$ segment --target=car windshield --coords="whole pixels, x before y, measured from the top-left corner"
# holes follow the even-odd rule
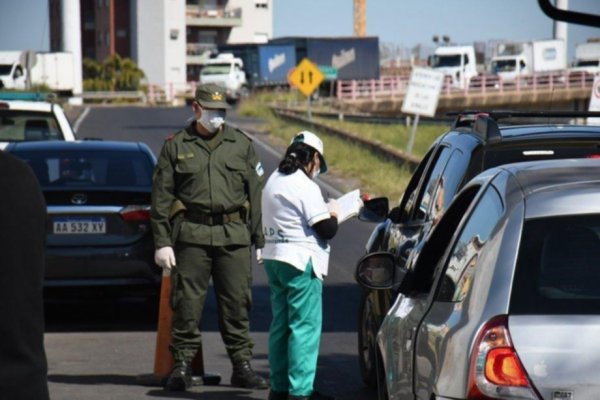
[[[12,153],[25,161],[30,165],[44,189],[65,189],[85,187],[89,189],[101,189],[106,187],[117,188],[133,188],[150,187],[152,182],[153,165],[149,157],[139,151],[40,151],[18,152]]]
[[[456,54],[454,55],[434,55],[432,58],[432,68],[445,67],[455,67],[461,65],[461,54]]]
[[[201,73],[202,76],[211,75],[216,75],[229,74],[229,73],[231,69],[231,64],[227,63],[223,63],[225,64],[213,64],[207,65],[202,68]]]
[[[532,220],[525,223],[517,264],[510,307],[512,314],[600,314],[600,215],[583,215],[581,216],[557,217]]]
[[[0,75],[8,75],[10,74],[12,69],[12,65],[8,64],[0,64]]]
[[[0,141],[5,142],[35,141],[58,140],[64,140],[64,137],[54,116],[48,112],[24,111],[20,110],[0,109]]]
[[[492,62],[491,69],[493,74],[497,74],[499,72],[510,72],[515,71],[516,67],[516,61],[515,59],[512,59],[508,60],[497,60]]]

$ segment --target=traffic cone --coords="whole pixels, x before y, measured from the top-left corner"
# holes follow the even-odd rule
[[[167,268],[163,268],[163,272],[162,276],[159,305],[158,323],[154,364],[154,375],[158,377],[167,378],[173,367],[174,363],[173,357],[169,350],[169,346],[171,341],[171,328],[173,312],[170,305],[171,281],[171,271]]]
[[[171,328],[173,312],[170,305],[171,281],[171,271],[167,268],[163,268],[160,293],[157,335],[155,351],[154,370],[153,374],[145,374],[137,376],[137,382],[142,385],[149,386],[164,386],[169,375],[174,365],[174,360],[169,350],[169,346],[171,342]],[[219,375],[205,373],[204,369],[202,345],[200,345],[192,362],[192,371],[193,377],[192,381],[194,385],[204,384],[205,385],[219,385],[221,378]]]

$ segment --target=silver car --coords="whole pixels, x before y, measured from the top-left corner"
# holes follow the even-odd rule
[[[427,239],[417,245],[405,268],[395,273],[396,256],[389,253],[370,254],[361,260],[357,269],[357,280],[373,289],[398,287],[400,293],[384,320],[377,337],[380,361],[378,371],[379,398],[438,400],[473,399],[600,399],[600,226],[600,159],[582,159],[517,163],[489,170],[481,174],[464,187]]]

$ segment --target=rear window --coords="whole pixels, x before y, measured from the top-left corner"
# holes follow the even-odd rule
[[[92,188],[115,187],[150,187],[152,182],[153,165],[149,158],[141,152],[127,151],[70,151],[48,152],[37,151],[35,152],[19,152],[13,153],[30,165],[44,189],[70,189],[80,187]]]
[[[55,118],[51,113],[41,112],[0,109],[0,141],[7,142],[35,141],[56,140],[64,140],[64,137]]]
[[[583,215],[585,216],[547,218],[528,221],[525,224],[519,253],[510,306],[510,314],[600,314],[600,215]]]
[[[598,142],[588,143],[563,143],[562,145],[552,144],[543,144],[543,143],[526,146],[521,145],[488,150],[485,158],[484,169],[490,168],[511,163],[527,161],[547,160],[554,159],[583,158],[597,156],[600,152]]]

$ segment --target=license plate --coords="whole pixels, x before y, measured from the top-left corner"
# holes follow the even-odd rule
[[[98,218],[73,219],[69,218],[61,219],[54,219],[53,224],[53,234],[106,234],[106,222],[105,218],[96,217]]]

